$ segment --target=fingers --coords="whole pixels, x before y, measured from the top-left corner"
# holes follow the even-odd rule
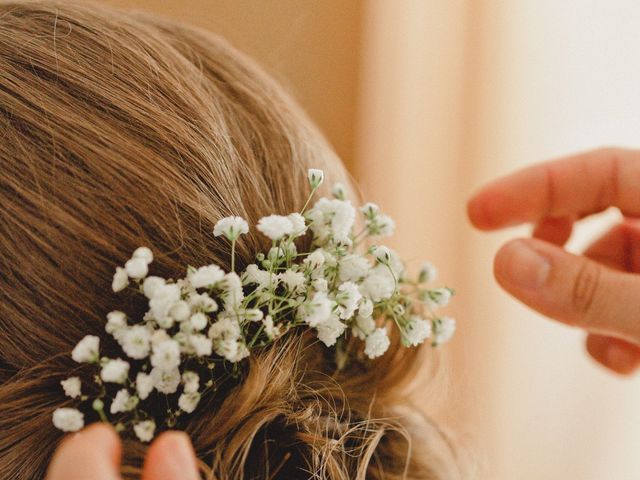
[[[182,432],[165,432],[158,437],[152,444],[147,454],[144,465],[142,480],[200,480],[195,454],[188,436]]]
[[[121,443],[113,428],[105,424],[94,424],[83,430],[66,438],[56,452],[48,469],[47,480],[119,480],[119,467],[121,452]]]
[[[533,237],[558,245],[564,245],[569,239],[573,229],[574,219],[571,217],[563,217],[559,218],[546,218],[540,221],[535,227],[533,233]]]
[[[536,222],[547,217],[582,216],[600,211],[610,206],[618,206],[627,216],[640,215],[640,153],[632,150],[614,149],[601,149],[530,167],[495,181],[486,186],[468,202],[468,217],[477,228],[490,230],[527,222]]]
[[[578,326],[592,333],[613,336],[636,344],[640,344],[640,277],[610,269],[594,261],[567,253],[561,248],[536,239],[519,239],[507,243],[496,255],[494,269],[496,278],[503,288],[527,305],[547,316],[568,324]]]
[[[609,369],[619,374],[626,375],[633,373],[640,365],[640,348],[637,346],[620,339],[592,334],[587,337],[586,345],[588,353],[597,361]]]
[[[634,219],[625,219],[623,222],[615,226],[604,235],[593,243],[583,254],[587,257],[602,263],[616,269],[631,272],[640,273],[640,220]]]

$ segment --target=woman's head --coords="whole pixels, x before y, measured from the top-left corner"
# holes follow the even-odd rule
[[[62,2],[0,2],[0,311],[0,477],[10,479],[39,479],[60,436],[51,423],[51,411],[66,401],[58,383],[77,367],[67,355],[79,339],[89,333],[104,337],[104,318],[115,303],[109,291],[113,269],[139,245],[149,245],[156,255],[154,270],[165,277],[179,276],[187,265],[214,263],[229,267],[229,244],[211,233],[216,220],[229,215],[241,215],[254,225],[263,214],[295,212],[307,198],[306,170],[311,167],[323,168],[330,180],[345,180],[345,172],[337,157],[293,102],[249,60],[210,33],[153,18]],[[441,478],[445,447],[440,433],[421,420],[406,420],[412,410],[400,390],[412,379],[420,351],[399,349],[397,339],[390,353],[367,368],[337,373],[325,350],[302,335],[292,335],[252,357],[244,380],[223,389],[184,426],[211,478],[402,478]],[[257,235],[247,235],[238,245],[238,259],[245,264],[268,245]],[[128,472],[139,465],[144,447],[132,440],[125,449]]]

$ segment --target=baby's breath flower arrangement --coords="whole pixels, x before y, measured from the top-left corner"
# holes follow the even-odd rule
[[[204,396],[216,390],[213,372],[220,365],[233,374],[241,374],[240,364],[254,349],[265,347],[292,329],[310,329],[325,346],[335,348],[337,367],[342,368],[346,359],[345,341],[351,336],[364,342],[360,355],[373,359],[384,354],[390,346],[388,328],[398,328],[405,347],[414,347],[428,340],[434,347],[449,340],[455,331],[455,322],[451,317],[437,315],[437,310],[447,305],[453,292],[447,288],[430,288],[426,286],[436,279],[437,270],[431,263],[424,264],[416,279],[410,279],[396,252],[378,243],[379,238],[393,234],[394,221],[371,202],[361,207],[362,230],[355,232],[357,211],[347,198],[345,186],[336,183],[332,190],[333,198],[319,198],[311,208],[307,208],[324,179],[322,170],[310,169],[308,175],[311,193],[301,212],[288,215],[270,215],[259,219],[256,229],[272,241],[270,251],[256,255],[256,262],[237,273],[235,266],[235,246],[250,229],[244,218],[234,216],[221,219],[215,226],[213,235],[225,237],[231,244],[231,271],[227,272],[215,264],[187,268],[185,277],[175,281],[148,274],[154,256],[148,247],[137,248],[123,267],[117,267],[112,282],[113,292],[119,292],[129,288],[146,299],[148,310],[141,318],[132,318],[119,309],[108,313],[105,329],[119,344],[122,354],[115,359],[102,356],[99,336],[86,335],[74,348],[71,355],[74,361],[95,368],[93,384],[84,386],[76,375],[60,382],[65,394],[80,403],[79,408],[58,408],[53,414],[53,425],[66,432],[80,430],[85,424],[84,414],[93,410],[96,418],[115,424],[119,431],[132,431],[140,441],[149,442],[158,430],[175,427],[179,417],[193,413]],[[167,407],[166,414],[154,416],[146,404],[163,396]],[[308,235],[312,238],[310,251],[297,251],[296,240]]]

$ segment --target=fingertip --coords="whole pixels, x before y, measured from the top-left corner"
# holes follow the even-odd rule
[[[640,366],[640,349],[634,345],[622,340],[610,337],[592,334],[587,337],[586,344],[586,349],[589,354],[595,361],[609,370],[621,375],[626,376],[635,372]]]
[[[177,478],[181,478],[185,480],[196,480],[200,478],[198,472],[197,462],[194,450],[189,436],[185,432],[171,431],[163,433],[154,441],[150,447],[145,460],[142,480],[168,480]]]
[[[103,423],[96,423],[76,433],[69,435],[64,439],[54,455],[50,464],[47,479],[52,480],[72,480],[84,478],[107,479],[116,479],[121,456],[121,443],[118,435],[111,426]]]
[[[467,215],[473,226],[480,230],[492,230],[494,222],[492,220],[490,209],[489,210],[490,201],[482,191],[473,196],[467,203]]]

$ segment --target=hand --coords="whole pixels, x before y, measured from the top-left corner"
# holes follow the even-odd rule
[[[120,480],[119,469],[121,453],[121,442],[115,430],[107,424],[94,424],[76,434],[71,435],[64,440],[54,455],[45,480]],[[152,443],[144,463],[142,480],[199,480],[194,451],[186,434],[179,432],[164,432]]]
[[[640,364],[640,218],[640,200],[640,151],[618,149],[602,149],[534,166],[495,181],[486,186],[469,201],[468,214],[473,224],[481,230],[491,230],[527,222],[535,223],[533,238],[513,240],[502,247],[494,258],[494,276],[504,289],[530,307],[561,322],[582,328],[588,332],[587,349],[593,358],[615,372],[626,374],[633,372]],[[569,254],[561,246],[569,239],[574,221],[610,207],[617,206],[625,217],[624,221],[597,240],[580,256]]]

